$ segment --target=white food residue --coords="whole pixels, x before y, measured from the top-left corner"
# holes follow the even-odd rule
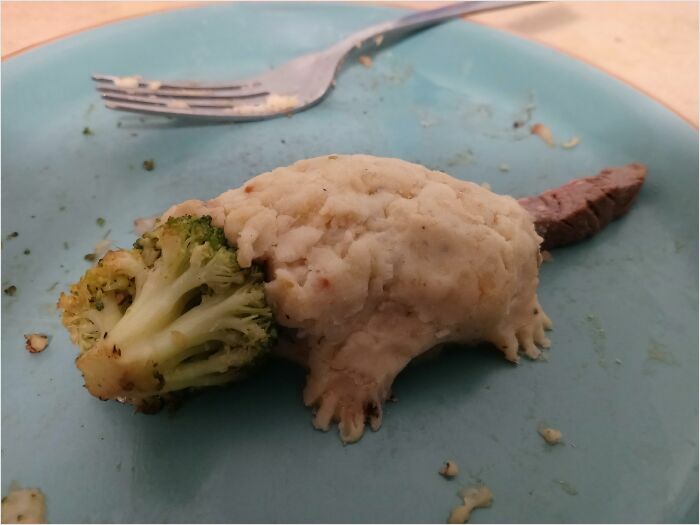
[[[293,96],[269,94],[264,101],[258,104],[246,104],[229,107],[224,111],[234,115],[254,115],[278,113],[295,109],[299,104],[299,100],[297,96]]]
[[[509,172],[510,170],[511,169],[509,164],[505,163],[501,163],[498,168],[501,172]]]
[[[44,495],[38,488],[31,488],[23,489],[16,487],[11,489],[9,494],[2,498],[2,523],[36,523],[34,524],[46,523],[46,507]]]
[[[190,106],[186,101],[174,99],[167,102],[167,107],[171,109],[188,109],[191,107]]]
[[[565,142],[561,143],[561,147],[565,149],[569,149],[573,148],[578,145],[580,141],[579,137],[575,136],[572,137],[572,138]]]
[[[459,472],[458,466],[456,462],[449,460],[444,463],[442,467],[439,471],[439,474],[447,478],[452,478],[457,476]]]
[[[468,522],[472,511],[477,508],[490,507],[493,501],[493,495],[490,489],[484,485],[466,488],[461,491],[459,496],[463,498],[463,505],[458,506],[453,509],[448,519],[448,523],[453,524],[462,524]]]
[[[546,126],[540,123],[535,123],[531,128],[531,133],[537,135],[549,146],[554,148],[555,144],[551,130]]]
[[[39,353],[45,350],[49,343],[49,339],[47,335],[36,333],[26,334],[24,335],[26,343],[25,347],[28,352],[32,353]]]
[[[113,82],[116,87],[125,88],[129,89],[130,88],[138,88],[140,84],[141,77],[137,76],[132,76],[128,77],[119,77],[115,78]]]
[[[538,432],[543,439],[550,445],[555,445],[561,443],[562,439],[562,432],[556,429],[547,427],[542,427],[538,429]]]

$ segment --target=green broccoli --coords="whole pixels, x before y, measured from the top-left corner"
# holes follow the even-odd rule
[[[138,239],[131,250],[110,251],[59,299],[58,306],[63,313],[62,322],[81,351],[75,362],[83,375],[87,389],[100,399],[116,399],[144,409],[157,405],[173,393],[187,389],[226,384],[238,378],[272,346],[276,336],[271,310],[265,300],[262,269],[257,265],[243,270],[237,263],[236,250],[228,245],[221,229],[213,226],[210,217],[180,217],[170,219]]]

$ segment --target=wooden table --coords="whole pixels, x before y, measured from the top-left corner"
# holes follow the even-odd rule
[[[544,43],[588,62],[624,80],[657,99],[697,127],[698,121],[698,4],[694,2],[549,2],[525,8],[510,9],[473,16],[474,21]],[[3,60],[27,49],[73,33],[115,21],[164,10],[189,8],[199,2],[2,2],[2,54]],[[444,2],[391,2],[395,6],[419,8],[436,7]]]

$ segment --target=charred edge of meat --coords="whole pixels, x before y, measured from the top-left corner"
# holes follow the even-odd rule
[[[628,212],[645,181],[647,170],[646,166],[634,163],[619,167],[606,168],[595,176],[578,179],[538,195],[523,198],[518,201],[533,217],[537,233],[543,238],[541,249],[551,249],[572,244],[593,236],[613,220],[620,218]]]

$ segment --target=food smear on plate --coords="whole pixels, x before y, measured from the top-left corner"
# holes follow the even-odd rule
[[[45,498],[42,492],[37,488],[28,488],[24,489],[17,487],[11,487],[10,492],[2,498],[1,511],[2,509],[2,523],[15,523],[38,524],[47,523]]]
[[[469,487],[460,491],[460,496],[463,500],[463,504],[458,506],[453,509],[448,519],[447,523],[452,524],[460,524],[467,523],[473,510],[477,508],[486,508],[491,506],[493,501],[493,495],[489,487],[482,485],[473,487]]]
[[[111,251],[59,300],[63,321],[82,351],[77,361],[89,391],[98,397],[142,405],[156,404],[173,392],[236,380],[269,349],[275,337],[269,322],[273,315],[280,337],[272,352],[298,362],[309,370],[303,400],[315,410],[314,427],[326,431],[337,421],[343,442],[354,442],[362,436],[366,422],[375,431],[381,426],[383,405],[399,372],[413,359],[440,344],[491,342],[511,361],[517,362],[521,353],[535,360],[550,343],[544,333],[552,324],[537,300],[541,243],[573,242],[572,236],[561,235],[553,221],[569,218],[567,209],[549,209],[550,200],[515,199],[406,161],[361,155],[332,155],[305,160],[261,175],[208,201],[190,200],[171,207],[131,250]],[[238,288],[252,291],[232,309],[210,309],[238,293]],[[205,269],[219,249],[226,253],[224,268],[210,275]],[[590,194],[588,186],[558,191],[574,192],[573,204]],[[586,236],[598,230],[587,228]]]

